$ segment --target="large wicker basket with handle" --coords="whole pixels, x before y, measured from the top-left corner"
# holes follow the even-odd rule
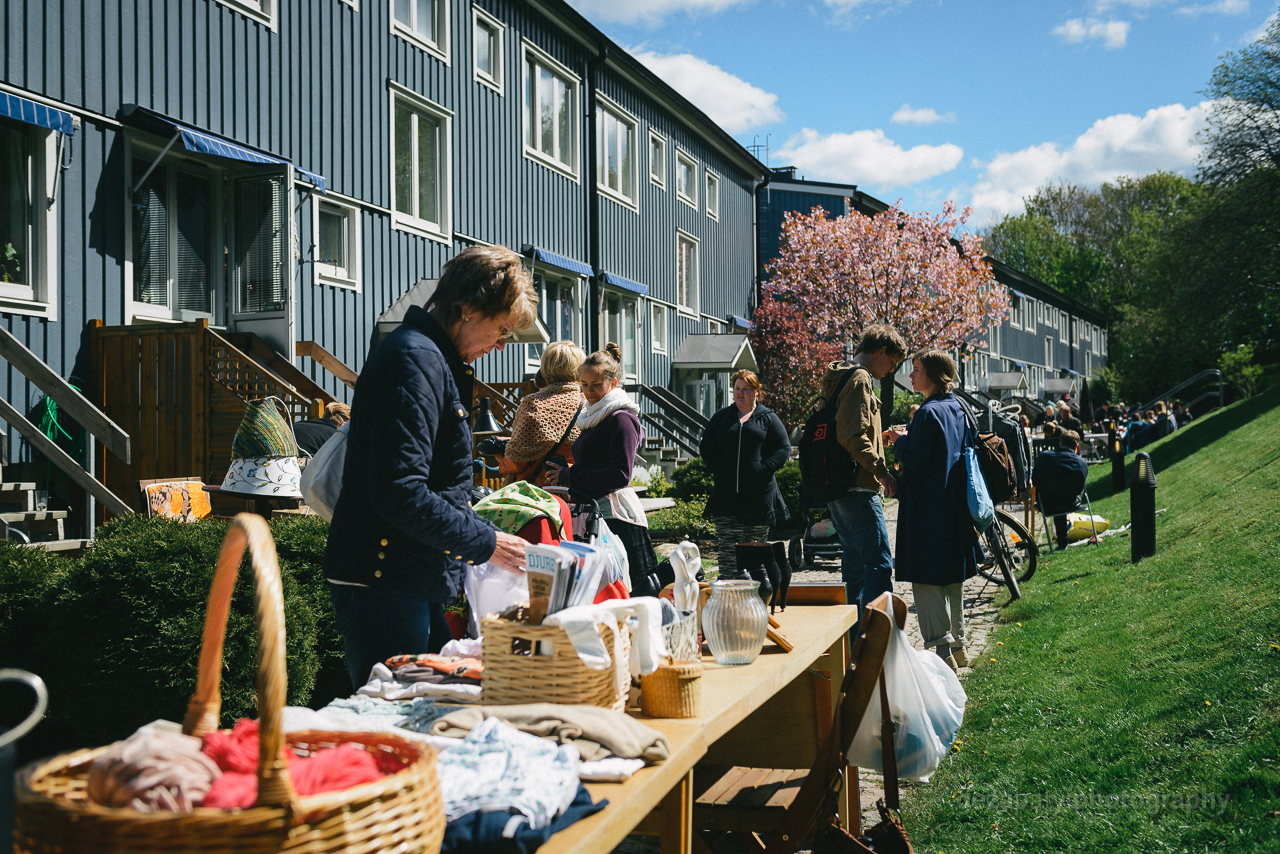
[[[108,747],[72,752],[28,766],[19,778],[13,851],[23,854],[66,854],[70,852],[174,852],[209,852],[321,854],[325,852],[439,852],[444,833],[444,817],[433,747],[389,734],[334,732],[302,732],[283,735],[281,718],[285,697],[285,627],[280,579],[274,543],[263,519],[251,514],[239,514],[232,523],[220,554],[209,600],[196,686],[183,728],[186,733],[200,737],[218,727],[223,642],[231,597],[245,547],[249,548],[256,585],[258,644],[257,695],[261,725],[257,803],[246,810],[196,809],[189,813],[144,813],[128,808],[103,807],[87,799],[86,788],[90,766]],[[329,747],[345,745],[392,756],[404,763],[403,769],[373,782],[338,791],[299,798],[291,785],[284,750],[285,741],[299,756]]]
[[[586,668],[562,627],[539,626],[487,617],[482,624],[482,646],[484,666],[481,700],[482,704],[506,704],[549,703],[600,706],[625,711],[630,685],[629,657],[630,647],[630,630],[620,625],[621,638],[615,656],[613,630],[607,626],[601,626],[601,635],[606,649],[610,650],[611,663],[608,668],[597,670]]]

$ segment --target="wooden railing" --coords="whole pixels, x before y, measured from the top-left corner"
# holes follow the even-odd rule
[[[94,439],[100,439],[108,450],[127,463],[131,458],[130,436],[5,329],[0,326],[0,356],[57,404],[60,410],[86,429],[87,471],[10,404],[0,397],[0,417],[27,439],[31,446],[43,454],[88,495],[86,532],[91,536],[94,517],[93,501],[100,501],[107,510],[116,515],[132,513],[130,506],[94,477],[95,462]]]
[[[337,401],[334,397],[293,364],[290,360],[273,349],[265,340],[253,333],[229,333],[222,336],[234,346],[248,355],[277,379],[300,395],[313,401],[319,401],[325,406]]]
[[[313,341],[298,341],[295,345],[295,354],[300,357],[308,357],[341,381],[350,388],[354,390],[358,375],[335,356]]]
[[[258,362],[212,330],[206,328],[205,332],[211,338],[208,350],[208,370],[214,379],[237,397],[244,401],[276,397],[282,400],[289,411],[291,420],[295,421],[322,417],[324,401],[311,399],[302,395],[293,387],[262,367]]]
[[[536,385],[532,382],[486,384],[478,379],[475,384],[475,396],[478,403],[480,398],[490,398],[492,413],[497,420],[507,431],[511,428],[515,413],[521,399],[536,390]]]

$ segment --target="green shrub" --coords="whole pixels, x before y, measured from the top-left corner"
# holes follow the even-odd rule
[[[792,459],[776,472],[775,477],[790,516],[789,520],[774,527],[781,530],[793,530],[800,531],[820,518],[825,511],[821,510],[806,510],[802,507],[800,499],[801,474],[798,460]]]
[[[1236,350],[1224,352],[1219,358],[1218,367],[1225,381],[1235,386],[1245,398],[1252,397],[1256,391],[1264,372],[1263,367],[1253,363],[1254,354],[1252,346],[1248,344],[1241,344]]]
[[[922,393],[895,390],[893,411],[887,424],[882,422],[884,429],[895,425],[899,426],[908,424],[910,420],[910,406],[922,404],[925,398]]]
[[[672,482],[666,478],[665,473],[659,468],[655,466],[657,470],[655,474],[650,478],[646,494],[649,497],[657,498],[667,496],[674,488]]]
[[[675,488],[674,496],[678,499],[689,500],[696,496],[710,496],[713,486],[713,478],[701,457],[695,457],[675,469],[672,478]]]
[[[40,729],[57,731],[56,749],[103,744],[127,736],[138,726],[157,718],[181,721],[194,686],[210,586],[227,523],[214,521],[189,524],[132,516],[113,521],[99,531],[97,540],[81,559],[65,559],[6,547],[0,550],[0,661],[19,664],[43,677],[50,688],[49,725]],[[328,526],[320,519],[288,519],[272,524],[279,551],[286,625],[287,703],[304,705],[313,694],[317,678],[332,670],[343,654],[319,564]],[[257,714],[254,688],[257,638],[253,584],[246,555],[232,599],[223,654],[221,686],[223,725],[229,725],[241,716]]]
[[[647,514],[650,531],[658,538],[669,541],[694,540],[710,540],[716,538],[716,527],[713,521],[705,517],[706,496],[697,496],[686,501],[678,498],[674,507],[655,511]]]

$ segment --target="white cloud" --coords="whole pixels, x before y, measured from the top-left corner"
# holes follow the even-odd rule
[[[975,212],[974,222],[980,226],[1007,214],[1017,214],[1023,210],[1023,199],[1040,187],[1062,181],[1093,187],[1121,176],[1142,176],[1159,170],[1183,172],[1194,167],[1200,150],[1194,139],[1196,132],[1203,127],[1212,102],[1202,102],[1191,107],[1175,104],[1149,110],[1145,115],[1119,114],[1099,120],[1065,149],[1053,142],[1045,142],[1014,152],[999,154],[988,163],[972,191],[971,204]]]
[[[953,112],[942,115],[932,108],[911,108],[909,104],[904,104],[891,116],[890,123],[904,124],[926,125],[941,122],[955,123],[957,115]]]
[[[876,5],[887,5],[895,3],[901,5],[905,5],[910,0],[824,0],[825,5],[840,12],[846,12],[863,6]]]
[[[742,5],[750,0],[567,0],[570,4],[586,17],[594,22],[602,21],[628,24],[643,23],[656,25],[669,15],[683,13],[714,13],[736,5]]]
[[[1109,10],[1117,6],[1125,6],[1136,9],[1143,10],[1149,9],[1159,5],[1166,4],[1174,0],[1096,0],[1094,7],[1095,11],[1100,14]]]
[[[822,135],[818,131],[806,128],[788,140],[776,153],[776,162],[794,165],[807,178],[876,187],[910,186],[953,170],[962,162],[963,150],[955,144],[921,145],[906,149],[890,139],[879,129]]]
[[[1260,40],[1266,36],[1268,30],[1276,20],[1280,12],[1276,12],[1271,14],[1257,29],[1248,33],[1242,38],[1242,42],[1246,44],[1251,44]]]
[[[1106,48],[1114,50],[1125,46],[1130,23],[1116,20],[1102,21],[1093,18],[1085,19],[1070,19],[1064,24],[1054,29],[1053,33],[1069,44],[1079,43],[1089,39],[1100,39]]]
[[[665,55],[654,52],[632,49],[633,55],[730,133],[737,134],[785,119],[785,114],[777,105],[778,96],[765,91],[729,73],[705,60],[690,54]]]
[[[1195,17],[1204,14],[1240,15],[1249,13],[1249,0],[1219,0],[1219,2],[1190,6],[1179,7],[1176,11],[1177,14]]]

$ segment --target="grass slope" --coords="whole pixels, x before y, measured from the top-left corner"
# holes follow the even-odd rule
[[[990,649],[965,683],[970,700],[958,744],[931,783],[912,787],[904,818],[917,852],[1092,851],[1137,852],[1280,851],[1280,490],[1280,392],[1272,391],[1196,422],[1149,448],[1158,480],[1157,556],[1131,565],[1129,539],[1123,535],[1048,556],[1017,602],[1005,608]],[[1089,490],[1095,510],[1118,526],[1129,522],[1129,494],[1110,495],[1110,465],[1093,467]]]

